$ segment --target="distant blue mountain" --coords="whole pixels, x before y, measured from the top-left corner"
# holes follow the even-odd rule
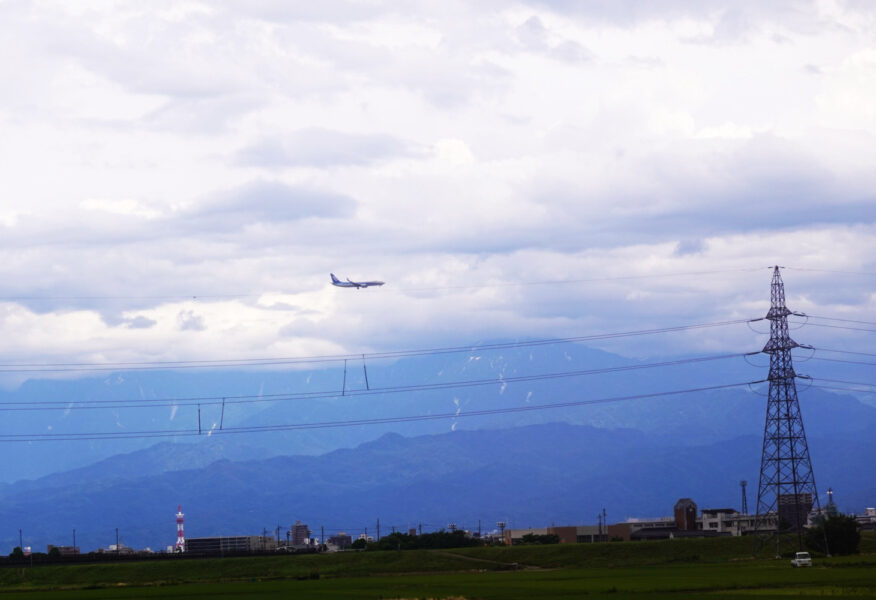
[[[408,436],[442,433],[454,429],[496,429],[559,421],[606,428],[631,428],[657,435],[677,444],[697,444],[762,431],[765,398],[746,388],[482,417],[466,417],[471,411],[616,397],[762,379],[766,370],[737,359],[536,381],[358,396],[340,392],[421,385],[632,366],[642,363],[572,343],[403,358],[395,361],[370,361],[366,385],[364,364],[348,361],[345,385],[343,367],[305,370],[170,372],[142,371],[75,380],[30,380],[16,390],[0,392],[0,403],[21,402],[139,399],[144,404],[166,398],[230,398],[221,420],[221,407],[204,400],[201,412],[202,437],[182,436],[182,430],[198,430],[198,407],[120,408],[110,410],[6,411],[0,423],[0,433],[126,432],[150,430],[180,431],[180,435],[163,439],[182,444],[175,453],[170,447],[146,469],[148,473],[202,466],[207,461],[225,457],[234,460],[294,454],[315,455],[341,448],[350,448],[393,431]],[[156,438],[14,443],[16,461],[5,461],[0,469],[0,483],[34,478],[84,467],[118,454],[144,450],[156,442]],[[811,433],[857,435],[873,425],[872,409],[853,399],[814,389],[801,392],[805,422]],[[459,412],[458,419],[271,432],[247,435],[205,435],[222,420],[225,427],[278,425]],[[232,397],[298,393],[329,392],[326,398],[234,403]],[[185,443],[195,443],[200,449],[190,451]]]
[[[739,479],[751,481],[749,503],[754,506],[761,440],[756,433],[702,445],[673,444],[664,436],[626,429],[615,430],[565,424],[545,424],[499,430],[461,431],[407,438],[392,433],[354,449],[337,450],[321,456],[286,456],[247,461],[220,460],[201,468],[154,474],[137,473],[137,465],[147,466],[151,456],[166,456],[168,444],[126,457],[117,457],[92,470],[79,470],[75,482],[53,477],[8,488],[0,503],[0,521],[3,525],[0,548],[18,545],[14,530],[23,528],[26,544],[41,549],[48,543],[66,543],[76,527],[78,543],[87,549],[112,544],[117,526],[125,543],[137,547],[163,547],[174,542],[176,505],[184,505],[187,536],[254,534],[301,520],[317,530],[373,533],[378,517],[386,531],[423,525],[429,531],[452,523],[474,529],[479,519],[487,529],[500,519],[515,527],[592,523],[604,506],[613,522],[629,517],[666,515],[679,497],[691,497],[702,507],[740,506]],[[834,487],[842,510],[859,510],[876,500],[876,467],[870,458],[876,453],[876,441],[870,436],[834,436],[809,438],[819,490]],[[127,464],[126,474],[117,468]]]
[[[506,520],[513,526],[592,522],[604,505],[611,520],[668,513],[678,496],[691,496],[702,506],[738,506],[738,480],[747,478],[753,506],[766,402],[763,385],[486,416],[466,416],[475,411],[608,399],[764,379],[765,369],[737,359],[511,383],[513,377],[634,366],[643,364],[574,343],[415,357],[368,364],[368,383],[363,366],[347,362],[346,382],[343,368],[306,370],[171,372],[132,372],[87,379],[30,381],[13,391],[0,392],[1,403],[137,399],[143,404],[162,399],[252,396],[329,391],[325,398],[226,403],[223,427],[297,424],[450,413],[454,417],[432,420],[231,435],[217,429],[221,407],[203,400],[200,437],[181,435],[197,429],[197,406],[122,408],[107,410],[5,411],[0,433],[172,431],[170,438],[6,443],[0,481],[0,546],[18,545],[11,533],[23,528],[28,545],[65,544],[75,527],[80,545],[90,549],[113,542],[116,526],[128,545],[161,547],[173,541],[175,506],[184,505],[189,536],[254,533],[301,519],[313,526],[356,531],[381,519],[386,527],[466,525]],[[873,472],[875,408],[852,397],[806,386],[800,384],[800,399],[820,490],[833,486],[842,509],[859,510],[876,502]],[[479,386],[396,392],[388,388],[499,379],[505,382]],[[832,377],[834,372],[808,370],[817,377]],[[367,387],[379,393],[355,395]]]

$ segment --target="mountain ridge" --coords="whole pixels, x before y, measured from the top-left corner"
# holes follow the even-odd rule
[[[612,430],[556,422],[509,429],[450,432],[411,437],[390,434],[353,449],[339,449],[320,456],[281,456],[243,461],[217,460],[203,467],[88,485],[30,491],[3,499],[0,522],[17,523],[31,546],[55,543],[73,526],[84,549],[107,545],[116,526],[125,544],[160,547],[173,542],[175,506],[183,505],[188,537],[253,534],[301,519],[313,528],[323,525],[329,530],[363,530],[376,520],[400,528],[425,522],[433,530],[452,522],[472,528],[479,518],[489,523],[505,519],[512,527],[561,523],[592,523],[604,505],[615,520],[669,514],[678,497],[693,497],[701,507],[738,505],[740,479],[757,480],[761,439],[755,434],[698,446],[668,445],[659,437],[634,430]],[[859,510],[876,495],[876,471],[868,457],[876,453],[876,440],[851,440],[834,436],[810,439],[814,467],[824,492],[829,485],[836,490],[840,508]],[[0,543],[17,544],[17,538],[0,539]]]

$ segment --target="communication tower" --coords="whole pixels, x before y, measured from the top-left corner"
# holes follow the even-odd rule
[[[748,515],[748,506],[746,490],[747,484],[747,480],[740,481],[742,498],[741,507],[741,514]]]
[[[177,540],[175,546],[175,552],[185,552],[184,522],[184,515],[181,510],[181,504],[178,508],[178,511],[176,515],[177,531]]]
[[[779,266],[773,268],[771,287],[771,306],[765,318],[770,321],[770,338],[762,351],[770,356],[768,401],[765,422],[755,521],[755,528],[764,532],[768,520],[774,520],[777,543],[777,554],[781,554],[781,534],[796,533],[799,549],[803,548],[803,529],[813,508],[821,511],[795,384],[796,374],[793,368],[791,350],[801,346],[790,338],[787,317],[791,315],[805,316],[791,311],[786,307],[784,286]]]

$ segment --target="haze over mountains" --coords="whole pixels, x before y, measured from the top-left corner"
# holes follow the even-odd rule
[[[252,534],[300,519],[315,527],[355,530],[381,519],[387,527],[423,523],[441,528],[451,521],[469,526],[506,519],[514,526],[593,522],[604,504],[613,519],[667,514],[677,497],[691,496],[702,506],[739,506],[739,479],[749,479],[749,503],[754,504],[765,406],[764,389],[743,387],[517,413],[464,417],[470,411],[627,396],[758,380],[764,377],[763,357],[735,358],[608,373],[483,386],[226,405],[224,427],[311,423],[411,415],[458,414],[457,418],[234,435],[180,437],[155,444],[155,438],[9,444],[17,460],[5,461],[0,496],[0,521],[23,531],[35,549],[64,542],[74,526],[83,549],[106,546],[118,526],[127,545],[161,547],[172,541],[172,514],[177,504],[185,506],[188,535]],[[346,384],[342,384],[343,370],[178,373],[136,372],[72,381],[33,381],[3,395],[2,401],[149,399],[270,394],[366,388],[365,370],[348,362]],[[850,396],[801,385],[800,398],[820,491],[832,485],[842,510],[860,510],[876,496],[872,463],[876,409]],[[368,386],[371,390],[408,385],[467,381],[637,365],[634,361],[573,343],[400,359],[394,363],[368,364]],[[123,432],[197,427],[197,406],[13,412],[2,426],[4,431]],[[207,432],[220,418],[218,405],[201,406],[202,429]],[[9,532],[0,543],[18,544]]]

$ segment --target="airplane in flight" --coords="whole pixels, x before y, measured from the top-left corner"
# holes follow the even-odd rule
[[[384,281],[375,281],[353,282],[348,278],[346,282],[340,281],[332,272],[330,274],[333,286],[348,288],[365,288],[373,286],[380,286],[384,285]]]

